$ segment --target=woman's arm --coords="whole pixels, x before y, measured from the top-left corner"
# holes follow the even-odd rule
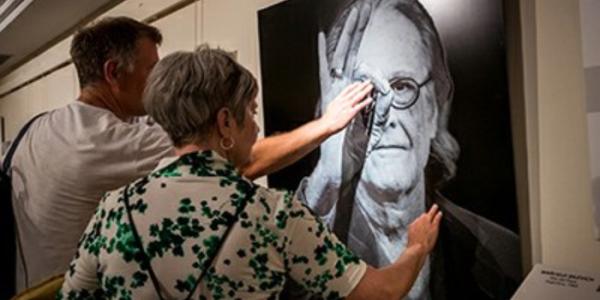
[[[337,239],[335,235],[329,231],[322,221],[290,194],[283,197],[282,204],[278,205],[280,211],[274,213],[279,220],[286,220],[278,225],[279,234],[287,239],[282,256],[289,277],[299,284],[308,292],[319,295],[323,298],[334,298],[345,297],[352,300],[357,299],[400,299],[409,292],[437,238],[441,214],[435,204],[428,212],[423,214],[410,224],[408,228],[408,243],[405,251],[392,265],[378,269],[369,267]]]
[[[57,295],[57,299],[87,299],[97,299],[102,298],[103,293],[98,276],[98,256],[103,244],[101,240],[104,236],[99,233],[103,230],[101,213],[104,212],[103,203],[101,202],[98,208],[88,224],[80,240],[77,251],[74,258],[66,271],[63,284]]]
[[[378,269],[369,266],[363,277],[359,283],[346,299],[350,300],[359,299],[401,299],[408,294],[422,267],[427,255],[420,246],[415,246],[411,248],[407,248],[394,264]]]
[[[383,268],[377,269],[369,267],[358,284],[347,297],[348,300],[363,299],[402,299],[407,295],[416,279],[426,259],[428,254],[433,248],[437,239],[440,221],[442,216],[435,204],[429,211],[418,218],[409,226],[408,237],[408,245],[406,249],[398,259],[393,264]]]
[[[371,102],[372,98],[366,98],[373,86],[368,82],[350,84],[329,104],[324,115],[318,119],[310,122],[290,132],[267,137],[257,141],[252,150],[250,163],[242,168],[242,173],[248,178],[253,179],[276,171],[293,163],[313,150],[330,136],[345,128],[355,115]]]

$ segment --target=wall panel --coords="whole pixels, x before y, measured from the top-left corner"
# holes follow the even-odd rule
[[[163,42],[159,48],[159,53],[160,57],[163,57],[170,53],[180,50],[184,50],[189,51],[193,50],[196,44],[196,3],[193,3],[152,24],[160,29],[163,36]]]

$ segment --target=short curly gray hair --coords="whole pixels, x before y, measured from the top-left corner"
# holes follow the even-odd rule
[[[195,142],[207,137],[215,126],[217,112],[224,107],[229,108],[233,113],[238,125],[243,126],[247,106],[256,96],[258,92],[257,81],[250,72],[234,60],[231,54],[223,50],[212,48],[206,45],[202,45],[194,51],[179,51],[165,57],[155,66],[148,79],[143,98],[145,110],[168,134],[176,147]]]

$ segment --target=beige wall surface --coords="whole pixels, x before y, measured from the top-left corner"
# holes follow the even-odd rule
[[[580,2],[581,22],[583,63],[584,67],[596,66],[600,66],[600,35],[598,31],[600,24],[599,14],[600,10],[600,1],[596,0],[581,0]]]
[[[579,0],[537,0],[535,4],[537,69],[537,99],[527,99],[527,101],[537,101],[537,109],[539,148],[539,187],[541,262],[547,264],[568,268],[594,272],[600,270],[600,243],[594,239],[593,227],[586,115],[584,92],[584,81],[580,21]]]
[[[521,12],[521,45],[524,106],[527,166],[528,222],[531,239],[530,257],[533,263],[540,262],[569,268],[592,271],[600,270],[600,242],[594,241],[588,165],[588,145],[585,114],[579,5],[579,0],[519,0]],[[165,39],[160,51],[161,57],[177,50],[190,50],[203,42],[238,52],[238,59],[260,79],[257,10],[284,0],[198,0],[153,23],[163,31]],[[0,99],[0,116],[5,117],[7,137],[11,139],[26,120],[41,111],[59,107],[74,100],[77,95],[77,79],[72,65],[68,65],[25,87]],[[0,80],[0,94],[5,92],[67,60],[70,38],[67,38]],[[128,0],[108,11],[105,15],[127,15],[141,20],[177,4],[182,0]],[[259,108],[259,124],[263,124],[262,104]]]
[[[585,75],[585,86],[588,129],[590,167],[592,184],[592,196],[595,212],[595,229],[596,238],[600,240],[600,33],[600,1],[595,0],[580,0],[581,23],[582,39],[583,64]]]

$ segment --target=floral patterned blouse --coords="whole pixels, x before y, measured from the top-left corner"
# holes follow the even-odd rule
[[[143,259],[143,253],[148,257],[165,299],[183,299],[193,290],[193,299],[277,299],[286,281],[293,280],[308,291],[327,299],[336,299],[346,297],[358,283],[366,271],[366,264],[349,251],[310,210],[288,192],[282,192],[258,186],[241,176],[231,164],[214,152],[204,151],[163,160],[155,171],[129,185],[128,194],[130,212],[145,252],[138,247],[124,202],[124,188],[107,193],[100,203],[79,243],[77,252],[65,276],[65,281],[56,299],[159,299],[148,269]],[[209,268],[202,267],[218,249],[217,254]],[[198,276],[205,272],[196,289],[194,289]],[[226,229],[231,226],[229,234],[225,236]],[[239,219],[235,221],[236,211]]]

